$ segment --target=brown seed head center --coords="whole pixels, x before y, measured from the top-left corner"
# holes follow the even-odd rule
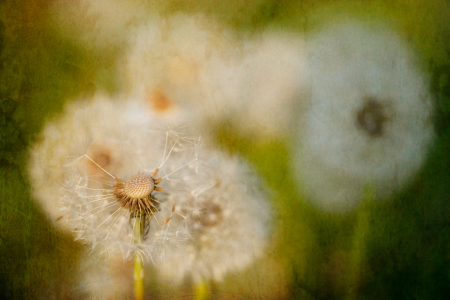
[[[223,219],[223,211],[222,207],[218,204],[211,201],[204,201],[203,204],[204,208],[202,212],[199,216],[195,217],[194,219],[202,224],[203,226],[208,227],[213,227],[219,224],[220,224]]]
[[[140,199],[146,197],[151,194],[155,187],[155,184],[152,178],[149,177],[144,175],[136,175],[132,177],[125,183],[124,190],[126,195],[131,198]]]
[[[373,138],[379,137],[383,135],[387,119],[383,106],[377,99],[370,97],[366,97],[364,106],[357,113],[357,123],[360,128],[365,131],[366,134]]]
[[[149,93],[148,94],[148,99],[152,106],[152,108],[161,113],[170,111],[173,107],[173,104],[171,99],[162,91],[158,89],[154,91]]]

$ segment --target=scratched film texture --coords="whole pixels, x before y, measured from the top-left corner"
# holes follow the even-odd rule
[[[294,134],[277,133],[266,136],[240,128],[243,123],[222,121],[211,130],[213,139],[222,150],[241,154],[256,170],[269,190],[275,217],[272,243],[261,260],[244,271],[233,273],[211,286],[213,299],[446,299],[450,293],[450,25],[450,2],[445,0],[409,0],[337,1],[329,0],[279,1],[274,0],[228,1],[209,0],[191,1],[117,1],[130,9],[120,13],[120,18],[103,20],[97,30],[112,29],[99,34],[89,28],[97,19],[82,10],[78,14],[87,18],[85,24],[76,23],[76,16],[62,25],[61,21],[70,10],[54,12],[64,1],[14,0],[0,2],[0,292],[1,299],[83,299],[87,296],[78,290],[80,261],[88,248],[54,226],[54,220],[50,219],[32,198],[27,167],[30,146],[39,141],[39,135],[46,123],[62,113],[66,103],[81,96],[89,97],[99,90],[115,95],[121,79],[116,76],[124,50],[120,45],[125,34],[120,22],[134,24],[146,19],[152,13],[165,18],[180,12],[191,14],[203,13],[239,36],[257,36],[267,27],[293,32],[306,37],[306,41],[326,23],[343,16],[367,22],[378,20],[391,24],[406,38],[423,64],[424,72],[430,77],[430,88],[435,106],[433,121],[435,141],[416,178],[404,189],[382,202],[367,200],[351,212],[334,214],[309,205],[295,178]],[[174,286],[159,280],[151,265],[146,271],[146,299],[193,299],[193,289],[188,285]],[[131,265],[124,265],[122,274],[126,279],[132,276]]]

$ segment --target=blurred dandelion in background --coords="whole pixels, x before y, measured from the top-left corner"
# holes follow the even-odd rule
[[[261,33],[253,35],[244,41],[243,52],[238,64],[242,66],[241,83],[239,87],[240,94],[238,96],[239,104],[232,113],[231,119],[237,128],[247,135],[268,139],[289,136],[292,118],[291,117],[294,112],[301,115],[306,108],[303,103],[307,89],[307,70],[305,42],[302,36],[288,31],[282,31],[276,28],[269,28]]]
[[[434,138],[433,119],[433,103],[427,75],[421,71],[419,62],[406,42],[385,26],[371,27],[365,23],[349,20],[343,20],[312,37],[308,42],[310,73],[309,107],[303,118],[298,119],[297,159],[296,166],[299,183],[317,206],[328,211],[347,211],[356,207],[363,197],[364,186],[373,185],[378,199],[402,189],[419,170],[425,160]]]
[[[156,18],[142,26],[130,35],[129,49],[120,61],[120,73],[129,97],[146,101],[148,105],[161,112],[169,119],[188,119],[199,131],[207,134],[212,126],[217,126],[224,122],[230,122],[244,134],[249,135],[276,137],[287,134],[291,109],[299,111],[298,104],[305,87],[306,69],[305,60],[299,59],[304,53],[304,42],[298,35],[273,29],[257,34],[238,34],[202,15],[191,16],[179,14],[162,19]]]
[[[236,94],[239,90],[240,78],[237,73],[241,69],[234,63],[239,51],[240,44],[233,33],[211,19],[203,15],[190,16],[182,14],[176,14],[165,18],[155,18],[142,25],[130,34],[128,42],[129,48],[120,60],[118,77],[122,78],[128,98],[144,100],[154,110],[167,119],[188,120],[200,132],[204,133],[209,131],[210,122],[215,119],[222,120],[234,106],[238,98]]]

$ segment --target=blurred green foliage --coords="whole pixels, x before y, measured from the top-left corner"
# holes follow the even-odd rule
[[[239,130],[225,124],[217,129],[218,143],[232,152],[241,153],[251,161],[273,191],[273,202],[277,212],[279,228],[276,254],[291,276],[291,298],[304,299],[306,294],[316,299],[446,299],[450,293],[450,55],[449,2],[444,0],[348,1],[314,0],[294,1],[256,0],[252,1],[168,0],[158,3],[158,9],[167,15],[179,11],[208,13],[239,31],[258,31],[268,25],[309,34],[335,17],[345,15],[368,20],[381,19],[393,24],[410,39],[423,59],[425,69],[429,71],[437,105],[436,122],[438,141],[426,166],[407,190],[383,203],[373,203],[369,188],[366,201],[356,212],[344,215],[335,215],[319,212],[304,201],[293,180],[290,141],[285,137],[273,141],[257,140],[239,135]],[[60,32],[49,14],[50,1],[39,0],[23,1],[0,1],[0,275],[0,289],[3,299],[69,299],[77,296],[70,293],[74,283],[72,279],[82,247],[70,237],[58,232],[31,199],[26,170],[28,148],[36,139],[45,122],[60,112],[66,100],[90,93],[96,88],[114,90],[114,75],[110,72],[114,67],[114,53],[106,57],[88,50]]]

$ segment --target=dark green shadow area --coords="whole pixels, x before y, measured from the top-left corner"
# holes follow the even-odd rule
[[[73,237],[67,236],[56,230],[50,221],[41,212],[30,195],[30,189],[26,171],[28,147],[33,143],[46,121],[62,110],[65,102],[82,91],[87,92],[92,89],[95,75],[95,62],[90,55],[59,34],[48,14],[49,1],[10,1],[0,3],[0,174],[0,287],[2,299],[70,299],[75,297],[70,292],[73,287],[72,277],[76,272],[76,261],[82,247],[73,241]]]
[[[77,270],[76,261],[82,247],[73,241],[73,237],[61,234],[53,226],[40,212],[29,195],[27,183],[20,172],[14,167],[4,167],[0,168],[0,187],[2,191],[0,210],[0,288],[2,292],[2,299],[71,299],[75,297],[70,293],[73,285],[72,279]]]
[[[287,3],[293,1],[259,0],[248,1],[234,0],[225,1],[205,0],[163,0],[156,2],[159,9],[163,15],[169,15],[179,12],[195,14],[200,13],[211,16],[237,30],[252,30],[260,28],[277,18],[279,12]]]
[[[76,95],[81,91],[88,92],[94,88],[94,80],[96,67],[94,58],[77,46],[58,34],[45,5],[40,1],[12,1],[2,5],[3,14],[0,23],[0,27],[2,39],[1,48],[0,98],[2,118],[1,127],[2,149],[0,161],[17,165],[21,165],[25,162],[17,154],[24,150],[28,144],[34,140],[36,135],[41,129],[45,121],[60,111],[67,100]]]
[[[449,172],[450,164],[450,131],[447,131],[440,139],[423,172],[410,188],[403,193],[399,197],[388,202],[373,206],[369,223],[366,256],[367,262],[364,273],[365,280],[359,292],[368,299],[445,299],[450,293],[450,243],[449,239],[450,229],[450,204],[448,200],[450,193],[450,176]]]

